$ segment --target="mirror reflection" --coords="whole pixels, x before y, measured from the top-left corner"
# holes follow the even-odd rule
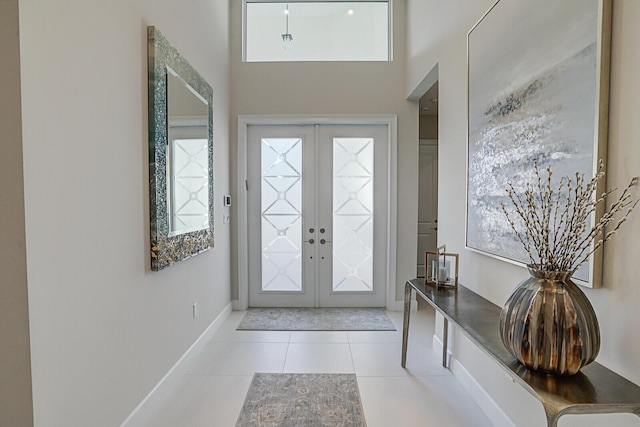
[[[168,127],[167,172],[167,196],[169,228],[169,236],[205,229],[209,227],[209,184],[208,129],[208,103],[173,70],[167,66],[167,123]]]

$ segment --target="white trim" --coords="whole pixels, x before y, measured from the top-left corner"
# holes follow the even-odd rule
[[[170,389],[176,384],[180,377],[186,370],[186,366],[188,362],[189,358],[192,354],[197,354],[211,339],[231,313],[232,309],[232,303],[230,302],[205,330],[160,380],[120,425],[120,427],[125,427],[136,415],[145,404],[157,393],[162,389]]]
[[[387,309],[391,309],[392,303],[395,299],[396,290],[397,286],[396,281],[397,257],[396,258],[397,248],[397,168],[398,163],[397,158],[397,116],[389,116],[387,121],[389,135],[388,136],[389,145],[388,150],[388,174],[387,197],[388,198],[387,227]]]
[[[442,357],[443,343],[440,337],[437,336],[437,334],[434,334],[432,338],[432,349],[438,354],[441,359]],[[447,365],[450,367],[447,369],[451,370],[451,364],[450,366],[451,361],[453,358],[453,354],[449,349],[447,352]],[[451,337],[448,338],[451,340]]]
[[[503,412],[501,408],[490,396],[460,362],[456,358],[451,356],[450,359],[450,370],[467,392],[473,399],[490,421],[492,425],[502,427],[517,427],[510,418]]]
[[[313,179],[314,186],[313,193],[314,195],[313,206],[311,210],[314,214],[314,222],[317,221],[319,216],[318,207],[320,203],[320,191],[321,185],[319,179]],[[319,141],[320,135],[320,127],[316,124],[314,127],[314,141],[317,141],[314,145],[314,159],[319,159],[321,150]],[[314,307],[319,308],[320,304],[320,286],[313,286],[314,292]],[[320,283],[320,268],[316,266],[313,269],[315,275],[314,279],[315,283]],[[315,257],[318,258],[318,244],[315,247]],[[317,165],[313,164],[313,170],[317,169]],[[302,166],[307,170],[309,165]],[[319,174],[317,170],[313,174]],[[333,237],[333,231],[330,233]],[[333,223],[331,226],[333,229]]]
[[[393,0],[388,0],[388,62],[392,62],[394,58],[394,45],[393,47],[394,41],[394,7]]]
[[[442,354],[442,350],[443,344],[441,339],[434,333],[432,337],[432,347],[433,351],[440,355]]]
[[[238,115],[237,172],[237,193],[238,205],[236,222],[238,226],[238,252],[237,256],[238,300],[234,302],[234,310],[244,310],[248,308],[249,295],[248,272],[248,246],[247,191],[246,187],[247,177],[247,130],[249,125],[316,125],[320,124],[339,125],[386,125],[389,133],[388,156],[388,174],[387,249],[386,306],[387,310],[396,310],[395,294],[396,290],[397,215],[397,115]]]
[[[436,64],[408,96],[407,100],[411,101],[418,102],[423,95],[439,80],[439,65],[437,62]]]
[[[480,408],[493,426],[508,427],[516,427],[507,415],[503,412],[501,408],[490,396],[469,372],[460,361],[456,359],[452,352],[448,351],[447,353],[449,369],[456,378]],[[432,350],[441,358],[443,345],[442,340],[435,333],[432,338]]]
[[[185,127],[206,126],[208,125],[207,118],[199,116],[176,116],[167,119],[168,127]]]
[[[249,293],[248,284],[248,245],[247,186],[247,128],[249,124],[255,124],[245,116],[238,116],[238,124],[237,131],[238,135],[237,152],[237,201],[236,219],[238,239],[237,244],[237,271],[238,303],[233,309],[242,311],[248,308]]]
[[[438,145],[438,139],[419,139],[419,146],[422,147],[433,146],[437,147]]]
[[[323,2],[323,0],[243,0],[244,2],[249,3],[290,3],[302,3],[306,2],[311,3],[316,3]],[[330,0],[333,2],[366,2],[364,3],[379,1],[388,2],[390,3],[394,0]]]
[[[247,50],[246,44],[247,22],[247,0],[242,0],[242,12],[241,10],[242,17],[241,40],[242,48],[241,55],[241,60],[243,63],[246,62]]]

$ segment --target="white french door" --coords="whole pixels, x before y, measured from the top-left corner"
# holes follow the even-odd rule
[[[250,125],[247,131],[247,203],[249,275],[249,305],[255,307],[265,306],[294,307],[384,307],[386,302],[387,252],[388,130],[386,125],[294,125],[290,126]]]

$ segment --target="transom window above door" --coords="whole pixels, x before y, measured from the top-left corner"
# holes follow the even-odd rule
[[[391,61],[391,43],[390,0],[370,1],[304,1],[278,2],[259,0],[243,0],[244,33],[243,38],[243,61],[248,62],[344,61]]]

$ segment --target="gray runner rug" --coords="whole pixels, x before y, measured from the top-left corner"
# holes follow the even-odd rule
[[[250,308],[236,330],[286,331],[395,331],[396,329],[384,310],[380,308]]]
[[[235,427],[366,427],[357,381],[355,374],[282,374],[256,373],[254,376]]]

